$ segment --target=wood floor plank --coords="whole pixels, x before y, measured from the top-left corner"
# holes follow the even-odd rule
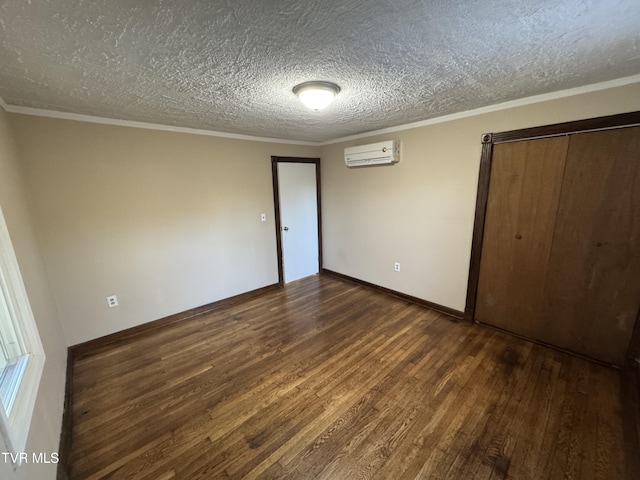
[[[513,474],[521,478],[532,478],[539,470],[539,458],[547,458],[550,454],[549,447],[552,443],[546,440],[553,437],[557,420],[554,415],[556,402],[563,395],[566,384],[560,381],[559,377],[561,364],[552,357],[545,358],[545,360],[533,393],[532,403],[528,409],[522,412],[522,419],[524,423],[521,428],[532,433],[529,438],[518,441],[511,456],[511,461]]]
[[[416,478],[425,476],[430,471],[430,477],[435,479],[458,478],[460,468],[469,458],[465,447],[471,443],[470,439],[474,439],[480,435],[488,417],[493,400],[502,389],[503,379],[497,367],[496,352],[494,348],[495,344],[495,337],[491,341],[484,344],[483,352],[486,356],[480,357],[481,361],[477,366],[476,375],[473,375],[464,389],[466,396],[465,403],[448,427],[443,438],[428,456],[423,457],[421,468],[418,457],[415,469],[420,468]],[[396,468],[401,468],[403,461],[400,457],[398,467],[390,465],[384,467],[391,473]]]
[[[476,479],[503,478],[527,480],[535,478],[624,479],[638,478],[638,431],[627,424],[637,421],[635,388],[625,388],[620,372],[565,355],[485,327],[448,320],[446,316],[338,278],[319,275],[176,322],[83,355],[75,361],[71,461],[71,479],[325,479]]]
[[[501,379],[496,375],[494,341],[484,342],[485,348],[475,355],[472,349],[470,356],[473,360],[473,371],[478,374],[484,367],[488,369],[488,375],[468,375],[461,389],[455,389],[443,399],[433,399],[431,406],[436,412],[412,437],[412,443],[408,445],[409,451],[398,452],[399,465],[394,468],[393,464],[384,467],[391,475],[398,467],[405,478],[446,478],[451,472],[457,472],[457,468],[451,465],[455,458],[451,453],[451,445],[459,432],[466,433],[463,426],[469,415],[473,410],[472,405],[482,405],[485,409],[486,393],[493,391],[495,384]],[[458,450],[467,461],[467,456],[462,449]],[[467,443],[466,438],[460,446],[464,447]]]

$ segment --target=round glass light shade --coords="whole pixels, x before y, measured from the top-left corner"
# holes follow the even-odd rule
[[[303,104],[309,108],[316,111],[326,108],[333,100],[340,90],[338,86],[330,82],[312,81],[297,85],[293,88],[293,92],[297,95]]]

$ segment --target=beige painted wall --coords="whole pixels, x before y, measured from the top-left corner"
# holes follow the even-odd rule
[[[46,356],[46,360],[27,443],[27,454],[45,452],[49,456],[58,450],[64,395],[66,364],[66,348],[58,315],[50,290],[46,271],[30,209],[19,158],[14,143],[14,136],[7,119],[7,114],[0,107],[0,201],[29,299],[36,321]],[[55,478],[56,464],[24,464],[15,471],[11,465],[0,458],[0,479],[34,479]],[[7,452],[6,446],[0,435],[0,452]]]
[[[319,148],[220,138],[18,115],[11,116],[21,156],[25,162],[28,181],[34,204],[34,213],[42,238],[43,249],[67,343],[72,345],[278,282],[270,156],[318,156]],[[105,298],[116,294],[121,306],[108,309]],[[267,222],[259,221],[262,212],[267,213]]]
[[[627,86],[545,102],[408,130],[325,146],[322,150],[323,241],[324,267],[328,269],[462,311],[465,303],[481,145],[480,138],[482,134],[640,110],[640,83]],[[343,162],[343,148],[397,138],[401,143],[401,161],[398,165],[348,169]],[[394,272],[394,262],[401,262],[401,273]]]

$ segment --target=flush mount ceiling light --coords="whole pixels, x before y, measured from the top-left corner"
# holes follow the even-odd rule
[[[296,94],[304,105],[313,110],[318,111],[327,107],[333,100],[340,90],[339,86],[333,83],[324,81],[309,81],[295,86],[292,93]]]

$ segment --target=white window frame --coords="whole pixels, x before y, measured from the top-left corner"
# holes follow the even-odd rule
[[[45,360],[45,355],[32,311],[8,230],[1,207],[0,208],[0,279],[7,294],[15,320],[26,349],[27,363],[13,405],[7,417],[4,407],[0,404],[0,426],[7,448],[14,454],[24,452]]]

